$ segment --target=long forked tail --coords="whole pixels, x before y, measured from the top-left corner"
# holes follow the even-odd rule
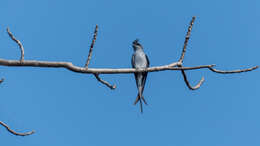
[[[144,98],[142,94],[142,90],[143,92],[142,88],[138,88],[138,94],[136,99],[134,103],[135,106],[139,100],[140,104],[140,108],[142,114],[143,113],[142,100],[147,106],[147,103]]]
[[[135,106],[138,102],[139,100],[140,102],[140,98],[139,94],[138,94],[134,103]],[[141,100],[147,105],[148,105],[146,101],[142,95]]]
[[[138,93],[136,99],[134,103],[135,106],[139,100],[140,102],[142,100],[147,106],[147,103],[142,94],[143,92],[143,87],[139,87],[138,89]]]

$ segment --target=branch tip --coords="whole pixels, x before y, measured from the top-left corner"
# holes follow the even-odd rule
[[[85,69],[86,67],[87,69],[90,62],[92,55],[94,45],[96,40],[98,29],[98,25],[96,25],[94,32],[94,33],[91,45],[89,51],[88,57],[85,65]]]
[[[24,60],[24,48],[21,42],[19,41],[21,40],[16,39],[12,33],[11,32],[8,26],[7,29],[6,29],[9,36],[15,43],[17,43],[20,49],[21,53],[20,62],[23,62]]]
[[[186,51],[186,50],[188,43],[191,33],[192,28],[196,17],[194,16],[193,16],[191,21],[190,22],[190,26],[189,24],[188,30],[186,34],[184,43],[181,56],[178,62],[182,62],[181,63],[183,62]]]
[[[202,77],[198,84],[193,87],[191,86],[188,80],[184,70],[181,70],[184,80],[187,86],[190,90],[194,90],[199,89],[202,84],[205,80],[204,77]]]
[[[255,70],[260,66],[256,66],[249,68],[245,69],[241,69],[228,71],[214,69],[213,67],[209,67],[210,70],[216,73],[226,74],[239,73],[251,71]]]
[[[110,88],[112,90],[116,89],[116,85],[112,85],[107,82],[108,81],[102,80],[99,76],[99,74],[95,73],[94,75],[98,81]]]
[[[1,125],[7,129],[7,131],[17,136],[25,136],[32,135],[32,134],[36,132],[33,130],[28,132],[22,133],[15,132],[15,131],[10,128],[9,127],[8,125],[0,121],[0,125]]]

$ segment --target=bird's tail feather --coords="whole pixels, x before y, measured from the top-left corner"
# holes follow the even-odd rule
[[[135,106],[139,100],[142,100],[147,106],[147,103],[142,94],[143,93],[143,89],[144,88],[140,87],[138,89],[138,94],[134,103]]]
[[[134,105],[136,105],[140,99],[140,98],[139,94],[138,94],[134,103]],[[141,99],[146,105],[148,105],[143,95]]]
[[[140,103],[140,110],[142,114],[143,112],[143,108],[141,99],[140,101],[139,99]]]
[[[140,104],[140,108],[142,114],[143,113],[142,100],[147,106],[147,103],[144,98],[142,94],[142,90],[143,91],[141,87],[139,88],[138,89],[138,94],[136,100],[135,99],[134,105],[136,105],[139,100]]]

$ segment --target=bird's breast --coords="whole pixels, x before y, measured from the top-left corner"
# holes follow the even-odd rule
[[[145,53],[141,52],[133,54],[135,55],[134,59],[135,57],[134,64],[135,68],[146,68],[148,63],[146,57]]]

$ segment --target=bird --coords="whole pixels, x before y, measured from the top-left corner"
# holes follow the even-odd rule
[[[148,57],[143,50],[143,48],[141,44],[139,43],[139,39],[137,39],[133,41],[132,46],[134,50],[134,52],[132,56],[131,63],[132,63],[132,67],[136,69],[145,69],[149,67],[150,63]],[[147,101],[146,103],[144,96],[143,98],[143,93],[147,76],[148,73],[146,72],[137,72],[139,73],[134,73],[136,82],[137,90],[138,88],[138,93],[136,99],[134,103],[135,106],[139,100],[140,104],[140,108],[142,114],[143,113],[142,100],[147,106]]]

